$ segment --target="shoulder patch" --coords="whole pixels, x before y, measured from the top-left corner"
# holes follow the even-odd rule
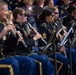
[[[42,36],[44,38],[46,38],[46,33],[43,33]]]

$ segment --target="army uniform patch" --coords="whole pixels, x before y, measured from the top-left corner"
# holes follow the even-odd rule
[[[46,38],[46,33],[43,33],[42,36],[44,38]]]

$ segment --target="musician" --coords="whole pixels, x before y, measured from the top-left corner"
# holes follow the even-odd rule
[[[12,69],[14,73],[14,75],[18,75],[16,74],[20,75],[19,70],[19,65],[17,60],[13,59],[10,57],[11,58],[7,58],[1,59],[3,58],[2,55],[3,57],[1,49],[2,39],[5,35],[6,36],[7,33],[10,29],[11,31],[13,27],[12,26],[8,26],[3,28],[3,25],[1,21],[0,23],[0,64],[4,64],[5,66],[5,64],[13,66],[12,67]],[[7,13],[5,11],[8,11],[7,8],[7,6],[5,2],[1,2],[0,5],[1,6],[2,5],[4,9],[5,7],[5,10],[4,11],[2,10],[1,9],[1,7],[0,9],[1,11],[0,12],[0,16],[1,14],[1,12],[2,11],[5,13]],[[4,70],[0,69],[0,74],[5,74],[3,73],[7,74],[6,73],[9,75],[9,71],[8,70]],[[2,19],[1,18],[3,17],[0,17],[0,22]],[[3,30],[2,31],[2,29],[3,29]]]
[[[63,19],[59,18],[59,11],[57,7],[53,7],[50,9],[54,11],[54,18],[55,16],[54,21],[56,27],[57,33],[60,29],[61,30],[60,33],[59,38],[60,36],[60,40],[63,39],[64,36],[66,35],[67,31],[66,32],[67,28],[63,25],[62,20]],[[58,36],[59,35],[55,36],[58,37]]]
[[[68,27],[70,21],[74,20],[73,19],[72,13],[75,8],[76,7],[72,6],[70,8],[69,6],[70,12],[71,10],[70,15],[67,15],[62,17],[62,22],[64,26]]]
[[[31,36],[33,37],[29,37],[24,33],[26,32],[29,36],[30,31],[31,29],[31,27],[29,31],[29,28],[27,33],[27,29],[24,27],[29,26],[29,22],[28,24],[27,19],[26,11],[22,10],[24,9],[18,8],[17,10],[16,8],[13,12],[14,19],[15,21],[14,22],[16,29],[22,33],[23,39],[24,39],[27,46],[28,47],[23,47],[23,45],[19,43],[16,48],[16,50],[19,50],[15,53],[17,53],[21,55],[25,55],[29,52],[30,55],[28,56],[35,59],[36,60],[40,61],[42,64],[42,75],[52,75],[50,74],[54,75],[54,68],[52,64],[47,56],[43,54],[42,55],[36,54],[38,53],[30,54],[30,53],[28,49],[31,47],[36,46],[36,42],[35,44],[36,40],[40,39],[41,35],[37,32],[38,33],[34,33],[34,35],[30,35]],[[24,30],[23,31],[23,29],[24,29]],[[20,47],[20,45],[21,45],[21,46]]]
[[[74,10],[72,11],[72,20],[68,23],[68,26],[67,26],[67,31],[69,31],[70,28],[71,28],[71,26],[73,26],[73,29],[70,34],[69,36],[71,41],[71,45],[72,47],[71,47],[71,53],[72,53],[72,67],[73,67],[73,71],[76,72],[76,65],[73,64],[76,62],[76,44],[75,45],[76,41],[75,38],[76,38],[75,35],[76,35],[76,31],[75,30],[76,30],[76,27],[74,23],[76,22],[76,8],[74,8]],[[68,55],[68,50],[66,51]],[[68,56],[69,59],[69,56]],[[74,25],[73,24],[74,24]]]
[[[67,18],[70,20],[68,23],[67,28],[66,26],[66,31],[68,31],[73,23],[74,22],[72,21],[76,19],[75,14],[76,8],[73,8],[73,10],[71,14],[71,15],[72,16]],[[76,52],[75,51],[76,47],[75,45],[72,49],[71,47],[72,59],[73,71],[75,72],[76,71],[74,63],[76,62],[75,58],[76,60]],[[68,50],[69,50],[67,47],[67,43],[63,46],[65,46],[66,54],[67,52],[67,56],[69,59],[69,54]],[[72,29],[72,31],[69,36],[70,36],[70,39],[72,39],[74,35],[74,31]],[[55,14],[55,20],[57,15],[58,14]],[[57,9],[55,9],[55,12],[57,12]],[[74,29],[75,31],[75,26]],[[71,18],[71,20],[69,19]],[[63,29],[65,29],[64,27]],[[66,20],[67,22],[67,19]],[[57,23],[57,22],[56,21],[56,23]],[[66,23],[65,22],[65,24],[66,24]],[[66,34],[65,33],[65,35],[66,35]],[[64,37],[64,36],[63,35],[63,37]],[[73,41],[72,40],[72,42],[73,42]],[[75,48],[74,49],[74,47],[75,47]]]
[[[30,59],[29,57],[21,56],[15,56],[13,55],[14,49],[17,43],[17,42],[19,38],[17,33],[17,37],[14,36],[12,31],[14,28],[13,24],[12,26],[10,22],[7,26],[4,26],[3,21],[7,20],[6,19],[6,14],[8,14],[8,8],[7,4],[3,1],[0,1],[0,42],[2,45],[2,51],[0,51],[1,52],[3,52],[3,56],[5,56],[1,59],[0,60],[0,66],[2,64],[5,66],[2,66],[6,68],[4,69],[1,68],[0,71],[0,75],[2,73],[4,75],[4,73],[8,74],[9,75],[9,69],[4,65],[11,65],[12,67],[12,69],[14,73],[11,75],[15,74],[13,75],[18,75],[16,74],[21,75],[26,75],[24,74],[29,75],[35,75],[35,72],[36,64],[32,58]]]
[[[70,15],[71,14],[72,6],[71,1],[69,0],[62,0],[63,3],[61,7],[60,6],[60,10],[62,17],[66,15]],[[71,8],[71,9],[70,10],[70,8]]]
[[[19,66],[18,61],[10,57],[8,58],[3,58],[3,55],[1,50],[2,40],[3,37],[6,36],[7,33],[10,29],[11,31],[13,27],[11,26],[7,26],[3,28],[3,26],[2,22],[0,22],[0,65],[3,64],[3,65],[8,64],[6,65],[11,65],[12,67],[12,68],[14,75],[18,75],[16,74],[20,75],[19,68]],[[3,68],[3,71],[0,67],[0,74],[4,74],[4,73],[9,75],[9,71],[8,70],[4,70]],[[6,9],[7,11],[6,6],[7,8],[6,4],[3,4],[4,9],[5,7],[4,13],[5,11]],[[0,21],[1,21],[1,17],[0,16]],[[1,16],[1,11],[0,14]],[[0,4],[1,6],[1,2]],[[1,10],[1,9],[0,8],[0,10]],[[2,29],[3,29],[3,30],[2,31]],[[6,67],[7,66],[5,66],[5,67]]]
[[[67,34],[67,28],[69,29],[71,27],[73,19],[75,19],[75,10],[74,11],[72,11],[72,20],[71,21],[70,24],[68,23],[67,28],[65,28],[64,26],[62,26],[63,30],[66,30],[61,32],[60,32],[60,40],[62,40],[63,37]],[[59,20],[59,18],[58,15],[59,15],[58,10],[56,7],[51,8],[55,13],[54,13],[55,14],[54,17],[55,17],[54,21],[57,25],[63,25],[62,22],[61,22],[62,20]],[[71,53],[72,53],[72,59],[73,60],[72,63],[73,63],[72,65],[73,65],[73,70],[75,72],[75,65],[74,64],[76,61],[75,58],[76,58],[76,53],[75,50],[76,48],[71,49]],[[68,48],[66,46],[67,46],[67,43],[64,46],[65,47],[65,50],[67,54],[67,57],[69,58]],[[72,37],[73,37],[73,32],[70,34],[70,36],[72,40]],[[60,41],[57,41],[56,43]],[[58,27],[60,27],[58,26]],[[74,17],[74,18],[73,17]],[[74,27],[75,28],[75,27]],[[58,28],[59,29],[59,28]],[[57,39],[58,40],[58,39]],[[63,52],[63,51],[62,51]]]
[[[53,39],[50,41],[49,41],[53,35],[54,33],[52,32],[56,30],[56,28],[54,24],[53,25],[54,17],[54,13],[51,9],[47,8],[46,10],[45,8],[39,17],[41,21],[42,20],[43,23],[42,23],[39,31],[44,39],[48,42],[48,43],[53,41],[54,40],[55,40],[55,36],[53,37],[54,39]],[[59,72],[59,75],[64,75],[68,65],[68,59],[63,55],[59,53],[56,53],[57,59],[59,61],[63,63],[63,65]],[[42,42],[41,41],[40,39],[39,44],[40,48],[41,47],[46,45]],[[49,57],[54,59],[54,54],[50,53],[52,54],[49,54]],[[65,48],[63,47],[60,49],[62,50]],[[55,47],[55,46],[54,45],[54,47]]]
[[[55,7],[54,8],[51,8],[55,12],[55,19],[54,20],[55,20],[55,22],[57,25],[64,25],[62,24],[62,20],[59,20],[59,18],[58,15],[60,15],[58,14],[58,9]],[[64,36],[67,34],[67,27],[72,27],[70,26],[71,24],[68,24],[66,28],[64,26],[61,27],[62,28],[63,32],[60,32],[59,36],[60,36],[60,41],[62,41],[62,38],[64,38]],[[76,58],[76,53],[74,47],[73,49],[71,48],[71,53],[72,53],[72,65],[73,65],[73,71],[75,72],[75,66],[74,63],[76,62],[75,58]],[[65,47],[65,51],[67,52],[63,54],[67,54],[65,55],[69,59],[69,50],[67,46],[67,41],[64,46]],[[72,38],[73,37],[73,32],[72,33],[70,33],[70,35],[69,35]],[[61,52],[64,52],[64,51],[61,51]],[[59,41],[56,41],[59,42]],[[73,16],[73,14],[72,15]],[[74,16],[75,17],[75,15]],[[71,22],[73,22],[71,21]],[[59,27],[59,26],[58,27]],[[75,27],[74,27],[75,28]],[[58,28],[59,29],[59,28]],[[65,31],[64,30],[65,30]]]

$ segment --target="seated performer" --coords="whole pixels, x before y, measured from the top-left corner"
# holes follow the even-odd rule
[[[20,37],[17,37],[13,36],[13,31],[15,27],[12,25],[11,24],[9,21],[9,25],[8,23],[6,27],[3,22],[6,20],[6,16],[8,13],[8,8],[7,4],[3,1],[0,0],[0,42],[2,45],[2,51],[4,55],[4,58],[0,59],[0,64],[2,67],[3,64],[5,68],[6,65],[8,65],[12,66],[11,71],[12,69],[14,73],[11,75],[15,74],[13,75],[35,75],[36,70],[35,72],[36,68],[36,64],[33,58],[28,57],[24,56],[14,56],[13,53],[15,46],[16,45],[19,38]],[[9,70],[8,72],[9,69],[8,68],[2,69],[1,67],[0,71],[0,74],[4,75],[4,73],[7,75],[9,75]],[[6,45],[4,44],[7,44],[8,48],[6,49],[5,48]],[[7,52],[5,51],[7,50]]]
[[[16,54],[23,55],[27,55],[28,52],[29,56],[29,57],[34,58],[36,60],[40,61],[42,64],[42,75],[54,75],[54,68],[51,62],[48,57],[44,54],[39,55],[39,54],[36,53],[30,54],[29,49],[31,52],[31,48],[36,45],[36,40],[40,39],[41,37],[41,35],[37,32],[38,33],[34,33],[34,35],[30,34],[30,31],[33,33],[31,30],[31,29],[32,28],[28,29],[30,27],[29,24],[31,24],[27,22],[27,18],[26,11],[25,12],[22,8],[18,8],[13,11],[13,15],[15,22],[14,20],[14,24],[17,30],[20,31],[23,37],[23,39],[24,39],[27,46],[28,47],[23,47],[25,46],[21,43],[17,44],[16,49],[15,47],[16,51]]]
[[[42,22],[41,26],[39,30],[39,31],[44,39],[49,43],[51,42],[52,43],[54,39],[55,41],[56,37],[56,36],[53,37],[51,41],[50,40],[53,35],[53,31],[54,33],[56,31],[56,27],[54,21],[54,13],[51,9],[47,8],[48,9],[44,9],[40,15],[39,17]],[[61,61],[59,62],[63,63],[62,68],[60,68],[59,75],[64,75],[68,67],[68,62],[69,64],[68,58],[63,55],[59,53],[56,53],[57,61]],[[51,54],[50,52],[48,56],[53,59],[54,59],[54,54],[51,50]],[[39,41],[39,46],[42,47],[46,45],[40,40]],[[58,47],[56,45],[55,43],[54,47],[54,49],[55,47],[58,52]],[[65,48],[63,47],[59,50],[61,51]],[[49,51],[49,50],[48,49],[48,51]],[[48,52],[47,51],[47,53],[48,53]]]

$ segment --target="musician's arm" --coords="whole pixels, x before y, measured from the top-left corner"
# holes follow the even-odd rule
[[[39,29],[39,32],[44,40],[47,42],[47,28],[45,26],[41,26]],[[46,44],[40,39],[38,40],[39,46],[44,46]],[[48,39],[49,39],[49,38],[48,37]]]

